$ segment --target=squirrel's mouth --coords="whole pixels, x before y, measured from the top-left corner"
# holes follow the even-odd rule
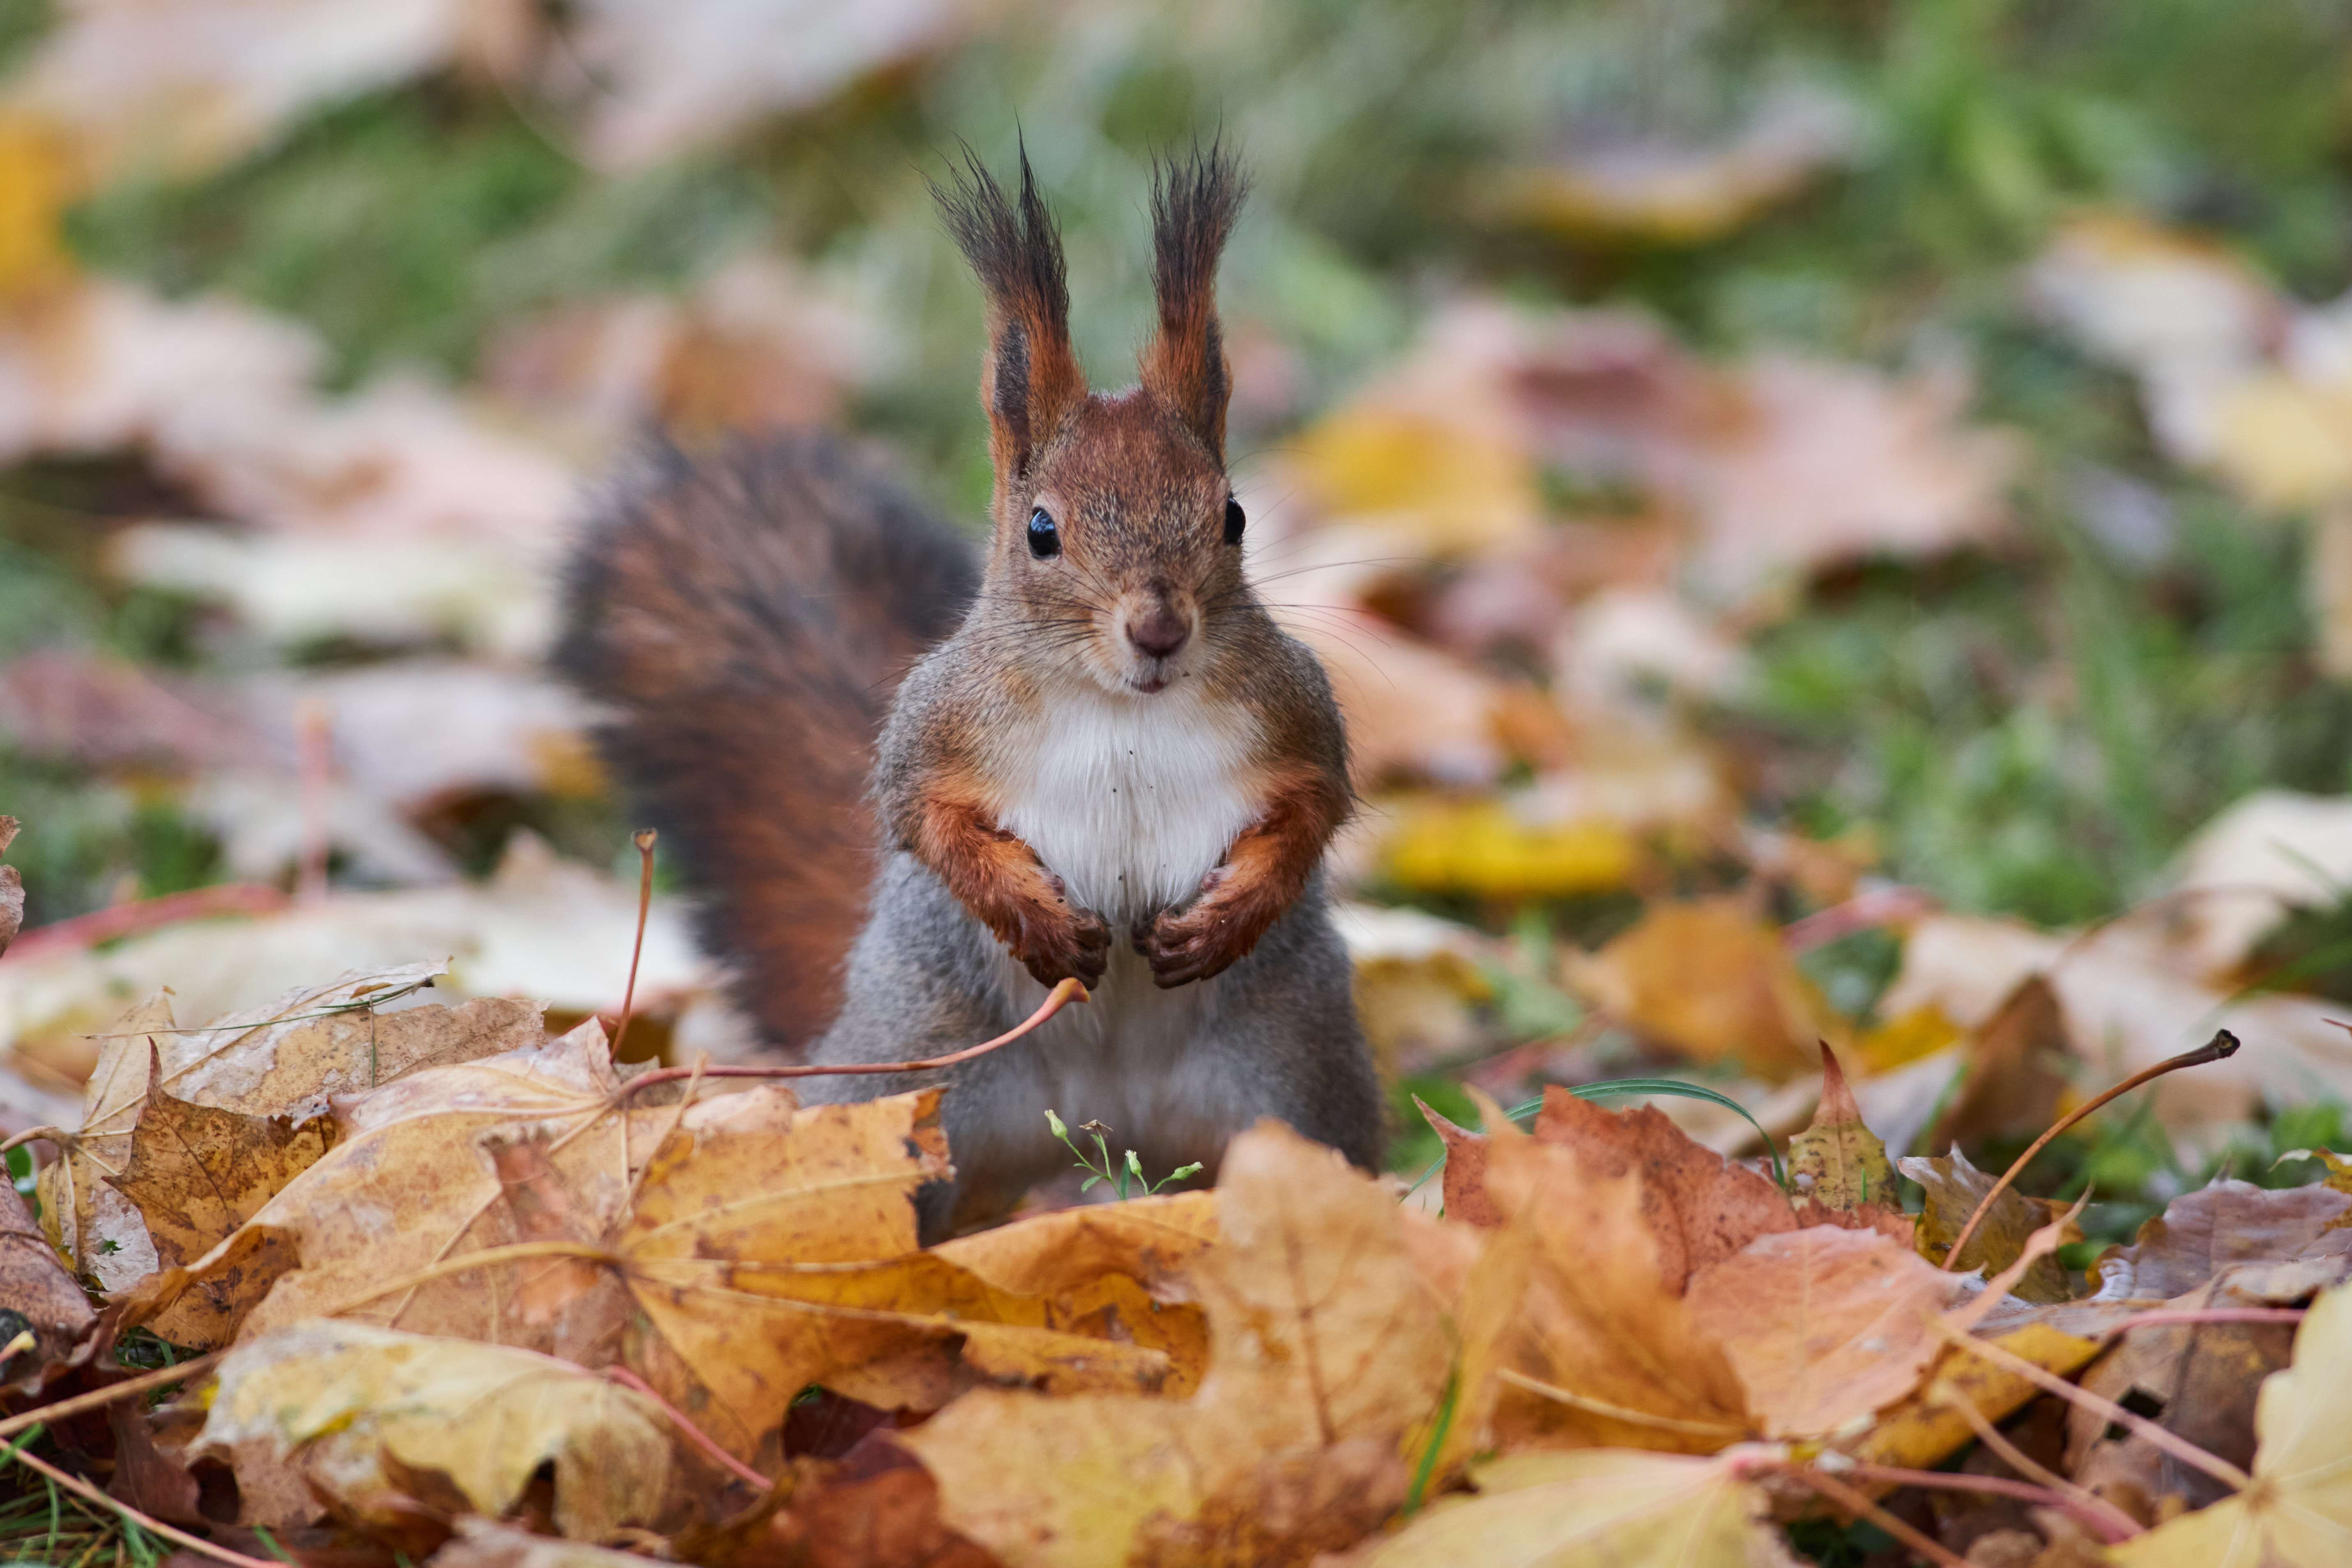
[[[1148,675],[1129,678],[1128,683],[1131,689],[1142,695],[1153,695],[1164,690],[1171,683],[1173,676],[1164,674],[1154,674]]]

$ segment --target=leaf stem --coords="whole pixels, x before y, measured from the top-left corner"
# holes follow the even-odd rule
[[[614,1365],[602,1368],[603,1375],[628,1388],[653,1402],[694,1445],[716,1463],[764,1495],[775,1482],[727,1451],[641,1376],[625,1366]]]
[[[776,1066],[710,1065],[664,1068],[636,1075],[620,1087],[619,1095],[624,1098],[652,1084],[681,1081],[698,1071],[704,1079],[729,1078],[774,1079],[843,1074],[894,1073],[929,1071],[953,1065],[1011,1044],[1044,1024],[1070,1002],[1088,1000],[1087,989],[1076,977],[1066,977],[1055,986],[1035,1011],[1015,1028],[990,1040],[945,1055],[926,1060],[874,1063],[799,1064]]]
[[[640,855],[641,870],[634,941],[623,1006],[610,1051],[614,1061],[621,1061],[621,1050],[633,1019],[634,998],[640,967],[653,888],[655,863],[654,851],[658,833],[653,829],[636,831],[633,841]]]
[[[2057,1121],[2012,1162],[1972,1211],[1948,1251],[1942,1267],[1948,1271],[1956,1270],[1964,1249],[2000,1194],[2009,1188],[2034,1156],[2053,1140],[2115,1099],[2160,1076],[2178,1070],[2227,1059],[2240,1048],[2240,1040],[2227,1030],[2220,1030],[2205,1045],[2163,1061],[2135,1074],[2088,1101]]]

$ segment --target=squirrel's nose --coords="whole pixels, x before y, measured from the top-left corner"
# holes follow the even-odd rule
[[[1179,651],[1189,639],[1190,630],[1187,621],[1163,601],[1142,616],[1129,619],[1126,630],[1127,638],[1139,651],[1150,657],[1165,659]]]

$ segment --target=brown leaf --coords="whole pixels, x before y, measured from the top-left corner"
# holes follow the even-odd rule
[[[1825,1225],[1759,1239],[1745,1250],[1695,1275],[1688,1295],[1698,1328],[1717,1337],[1746,1392],[1748,1407],[1770,1437],[1824,1437],[1908,1394],[1944,1345],[1931,1321],[1954,1294],[1955,1281],[1898,1242],[1877,1231]]]
[[[1609,1445],[1709,1453],[1748,1434],[1748,1425],[1738,1381],[1717,1344],[1663,1272],[1659,1239],[1643,1216],[1641,1179],[1631,1173],[1607,1177],[1589,1171],[1573,1150],[1499,1129],[1489,1144],[1488,1188],[1509,1228],[1524,1227],[1531,1233],[1533,1252],[1520,1323],[1499,1375],[1507,1385],[1496,1402],[1496,1430],[1501,1441],[1575,1446]]]
[[[1217,1561],[1216,1550],[1248,1550],[1250,1562],[1297,1563],[1328,1544],[1342,1478],[1378,1495],[1396,1472],[1373,1456],[1394,1455],[1435,1413],[1453,1358],[1439,1310],[1418,1279],[1402,1237],[1403,1218],[1392,1198],[1322,1148],[1270,1124],[1243,1135],[1228,1149],[1217,1194],[1222,1244],[1199,1268],[1216,1355],[1197,1396],[1187,1403],[1106,1395],[1064,1398],[976,1390],[900,1439],[939,1480],[943,1520],[1013,1564],[1089,1565],[1142,1558],[1164,1563]]]
[[[1573,1148],[1589,1173],[1608,1177],[1633,1172],[1640,1179],[1642,1215],[1657,1240],[1660,1272],[1668,1288],[1679,1294],[1691,1275],[1738,1253],[1761,1236],[1794,1229],[1799,1222],[1788,1199],[1769,1177],[1727,1160],[1692,1139],[1654,1105],[1611,1112],[1556,1086],[1548,1087],[1533,1132],[1538,1140]]]
[[[1916,1224],[1901,1207],[1899,1180],[1881,1140],[1864,1124],[1859,1106],[1834,1053],[1824,1043],[1821,1048],[1823,1079],[1821,1103],[1810,1125],[1790,1140],[1788,1159],[1798,1210],[1807,1222],[1877,1229],[1908,1248],[1913,1244]]]
[[[26,899],[19,872],[15,867],[0,866],[0,954],[4,954],[21,927],[26,905]],[[18,831],[18,821],[13,817],[0,816],[0,853],[4,853]]]
[[[2102,1294],[2158,1302],[2184,1296],[2231,1272],[2260,1265],[2352,1255],[2352,1229],[2339,1223],[2352,1209],[2352,1195],[2320,1186],[2269,1190],[2230,1177],[2171,1200],[2161,1216],[2145,1222],[2133,1244],[2101,1260]]]
[[[30,1214],[11,1183],[0,1183],[0,1368],[5,1369],[7,1389],[26,1395],[35,1394],[51,1370],[77,1362],[88,1355],[97,1316],[83,1291],[68,1271],[49,1242],[37,1230]]]
[[[1910,1156],[1900,1161],[1901,1171],[1926,1188],[1926,1206],[1919,1218],[1917,1247],[1923,1257],[1943,1264],[1962,1226],[1992,1187],[1996,1178],[1975,1168],[1957,1147],[1947,1155],[1931,1158]],[[1958,1270],[1983,1268],[1990,1275],[2008,1267],[2023,1252],[2032,1234],[2050,1220],[2047,1212],[2011,1187],[2002,1191],[1958,1260]],[[2053,1255],[2038,1258],[2012,1291],[2021,1301],[2040,1303],[2063,1302],[2076,1295],[2064,1269]]]
[[[766,1552],[746,1553],[740,1568],[757,1568],[781,1560],[793,1568],[991,1568],[1000,1561],[980,1546],[950,1530],[940,1520],[938,1485],[916,1458],[900,1447],[876,1437],[858,1443],[838,1461],[805,1467],[792,1491],[790,1511],[777,1513],[770,1522]]]
[[[1654,1106],[1641,1106],[1612,1113],[1555,1085],[1548,1089],[1532,1133],[1537,1140],[1572,1149],[1587,1171],[1597,1176],[1638,1176],[1643,1216],[1656,1240],[1663,1280],[1678,1294],[1693,1271],[1732,1255],[1760,1235],[1796,1228],[1798,1221],[1789,1201],[1769,1178],[1723,1157],[1692,1139]],[[1489,1228],[1503,1223],[1504,1215],[1487,1190],[1488,1139],[1457,1125],[1415,1100],[1446,1148],[1444,1185],[1447,1216]],[[1488,1113],[1489,1124],[1499,1124],[1499,1112]]]
[[[1653,903],[1634,926],[1590,956],[1571,956],[1570,977],[1601,1011],[1651,1039],[1699,1062],[1732,1061],[1757,1075],[1778,1082],[1810,1067],[1816,1041],[1830,1031],[1829,1010],[1787,952],[1777,931],[1763,924],[1735,895],[1685,903]]]
[[[1995,1138],[2035,1135],[2054,1120],[2072,1081],[2060,1068],[2074,1060],[2058,994],[2045,977],[2036,974],[2020,982],[1990,1019],[1974,1030],[1966,1044],[1960,1085],[1926,1138],[1928,1147]]]
[[[164,1453],[157,1444],[148,1413],[138,1401],[125,1398],[110,1404],[106,1409],[114,1446],[115,1472],[107,1489],[110,1496],[149,1515],[170,1523],[191,1524],[202,1522],[199,1483],[181,1458]]]
[[[298,1124],[289,1117],[260,1116],[195,1104],[165,1092],[159,1064],[151,1072],[147,1100],[131,1136],[131,1157],[121,1175],[106,1179],[138,1207],[163,1266],[183,1266],[209,1252],[331,1145],[336,1131],[332,1118],[318,1114]],[[225,1341],[236,1316],[223,1317],[223,1303],[199,1290],[149,1325],[174,1344],[213,1344]]]
[[[58,1242],[110,1292],[127,1289],[160,1266],[139,1210],[103,1179],[123,1172],[131,1155],[131,1132],[148,1100],[152,1064],[161,1061],[161,1086],[193,1104],[259,1116],[290,1115],[299,1121],[326,1109],[329,1098],[387,1084],[428,1066],[467,1061],[534,1042],[541,1034],[536,1011],[520,1003],[479,999],[458,1008],[418,1007],[379,1015],[370,1004],[414,992],[444,967],[431,964],[348,975],[327,986],[300,987],[262,1008],[230,1015],[196,1030],[175,1029],[167,992],[143,1002],[106,1032],[99,1061],[85,1089],[83,1125],[67,1157],[45,1171],[42,1195],[46,1215],[73,1216]]]

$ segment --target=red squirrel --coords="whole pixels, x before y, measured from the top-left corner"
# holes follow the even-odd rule
[[[940,1073],[807,1079],[804,1099],[857,1100],[945,1079],[941,1114],[956,1176],[918,1198],[927,1239],[994,1218],[1069,1163],[1045,1114],[1108,1123],[1155,1173],[1200,1160],[1211,1180],[1227,1138],[1270,1115],[1373,1169],[1383,1135],[1382,1099],[1352,1005],[1350,964],[1331,921],[1320,862],[1352,804],[1343,722],[1316,656],[1276,626],[1243,572],[1246,518],[1224,468],[1230,374],[1214,302],[1214,273],[1244,193],[1234,161],[1218,147],[1158,166],[1151,191],[1157,323],[1130,391],[1091,392],[1071,345],[1063,248],[1024,154],[1013,198],[975,160],[935,195],[985,291],[988,345],[981,382],[993,472],[990,535],[980,556],[831,436],[794,434],[702,463],[657,453],[585,532],[572,561],[559,664],[604,709],[601,754],[680,857],[701,906],[704,942],[730,964],[735,994],[766,1040],[826,1063],[919,1060],[999,1034],[1069,976],[1092,992],[1025,1040]]]

